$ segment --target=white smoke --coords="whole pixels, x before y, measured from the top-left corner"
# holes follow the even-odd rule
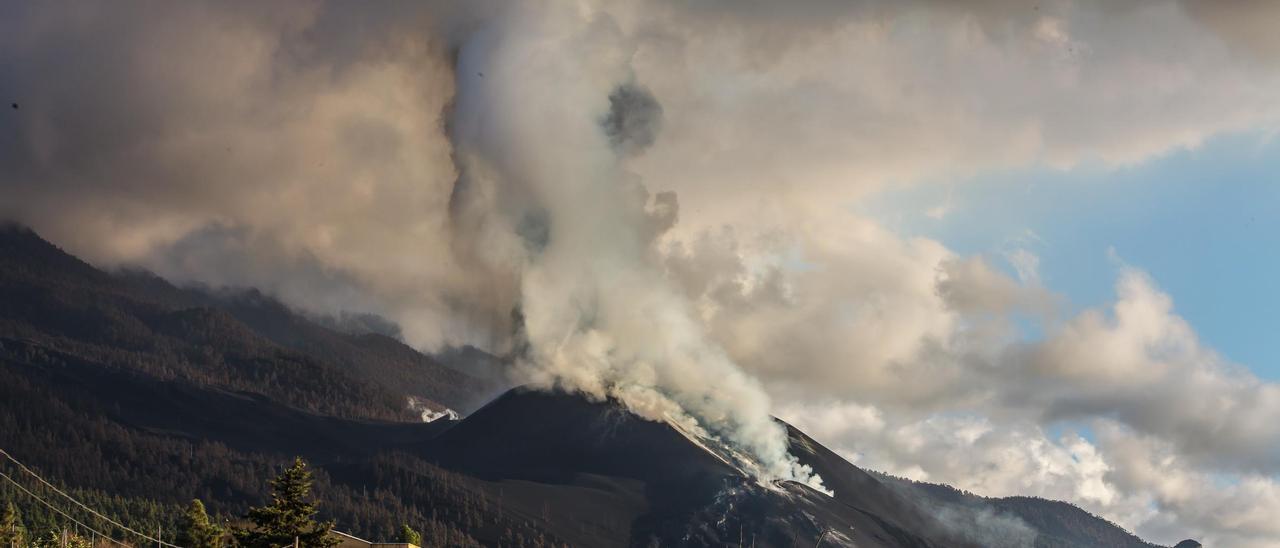
[[[519,368],[526,381],[578,391],[599,399],[614,397],[645,418],[674,421],[683,428],[719,438],[750,455],[761,479],[789,479],[821,489],[821,480],[788,453],[785,430],[771,418],[769,398],[756,380],[744,373],[707,336],[682,293],[671,285],[652,252],[653,240],[674,221],[675,204],[670,195],[653,198],[625,164],[653,140],[662,109],[635,79],[629,63],[635,48],[609,15],[564,3],[516,4],[487,20],[458,45],[457,92],[452,129],[461,176],[458,211],[485,211],[486,233],[507,235],[491,242],[519,256],[518,264],[502,264],[507,254],[497,252],[488,267],[520,271],[520,303],[526,347]]]

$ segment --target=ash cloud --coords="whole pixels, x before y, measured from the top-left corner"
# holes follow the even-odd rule
[[[616,150],[625,155],[638,155],[654,143],[661,128],[663,111],[660,103],[656,100],[648,89],[638,84],[630,83],[619,85],[609,96],[610,109],[602,124],[605,133]]]

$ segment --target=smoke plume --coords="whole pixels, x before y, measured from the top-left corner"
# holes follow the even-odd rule
[[[821,489],[821,481],[789,456],[784,431],[771,417],[769,399],[757,381],[740,370],[706,335],[682,294],[669,281],[651,253],[656,239],[675,219],[675,197],[653,197],[626,165],[627,159],[640,154],[657,138],[663,108],[632,76],[629,42],[609,16],[558,4],[535,10],[514,6],[491,19],[458,44],[458,89],[451,127],[462,179],[469,187],[465,200],[494,199],[487,208],[460,202],[458,211],[501,212],[480,222],[499,225],[492,232],[509,232],[521,245],[519,306],[526,349],[518,367],[526,381],[578,391],[596,398],[616,398],[643,417],[670,421],[696,433],[719,437],[750,456],[748,466],[765,479],[793,479]],[[592,56],[564,55],[568,51],[592,51]]]

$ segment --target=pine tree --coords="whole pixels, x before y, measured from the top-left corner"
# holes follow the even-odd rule
[[[26,531],[16,505],[10,500],[6,505],[2,516],[0,516],[0,548],[14,548],[26,546]]]
[[[422,544],[422,537],[420,533],[412,528],[407,524],[403,524],[401,531],[401,542],[421,546]]]
[[[222,529],[210,521],[203,504],[199,499],[193,499],[182,517],[179,531],[178,544],[188,548],[220,548],[223,544],[223,533]]]
[[[79,535],[65,529],[51,529],[43,536],[34,539],[30,546],[33,548],[93,548],[90,539]]]
[[[234,534],[238,544],[250,548],[280,548],[293,545],[296,539],[300,546],[311,548],[330,548],[340,542],[331,533],[334,521],[318,522],[313,518],[317,512],[315,504],[309,499],[313,476],[300,456],[293,465],[272,481],[272,501],[270,505],[251,508],[246,518],[254,525],[251,529],[237,529]]]

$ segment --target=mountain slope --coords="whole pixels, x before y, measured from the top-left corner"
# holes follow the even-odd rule
[[[520,507],[541,503],[551,514],[569,514],[593,529],[604,523],[628,523],[608,536],[595,537],[591,545],[665,545],[716,546],[742,543],[766,546],[810,545],[830,529],[861,546],[935,546],[888,521],[832,503],[829,498],[797,483],[762,487],[667,424],[640,419],[615,402],[591,402],[574,395],[516,388],[435,438],[429,455],[447,468],[502,484],[535,482],[540,488],[526,487],[512,503]],[[600,497],[587,509],[577,501],[547,495],[551,492],[572,488],[596,490]],[[553,522],[547,530],[572,540],[576,535]]]
[[[33,360],[0,359],[0,447],[53,479],[97,502],[96,507],[135,525],[163,526],[170,535],[184,503],[200,497],[215,515],[242,516],[250,504],[261,504],[270,478],[296,455],[311,460],[317,471],[316,497],[321,501],[322,517],[337,519],[341,529],[367,537],[392,538],[402,523],[411,523],[438,545],[477,545],[475,534],[498,540],[504,530],[520,531],[527,542],[507,545],[530,545],[546,537],[538,528],[485,512],[470,479],[441,469],[418,455],[421,445],[445,427],[445,421],[432,423],[355,420],[321,415],[276,402],[261,395],[194,384],[180,379],[162,380],[139,372],[109,367],[50,350],[19,349],[15,354],[33,356]],[[27,515],[42,509],[6,484],[0,486],[0,502],[15,500]],[[130,511],[139,505],[164,509],[159,515],[136,516]],[[0,463],[0,470],[15,475],[14,467]],[[63,524],[56,516],[46,516],[46,523]]]
[[[498,387],[449,367],[385,335],[342,333],[317,324],[256,291],[201,291],[178,288],[152,275],[135,271],[109,275],[67,254],[23,227],[0,225],[0,338],[27,342],[91,360],[152,375],[253,392],[318,412],[353,417],[411,420],[420,418],[420,411],[407,409],[409,397],[434,407],[471,408]]]
[[[612,401],[593,402],[575,395],[515,388],[461,420],[422,424],[405,403],[410,396],[464,409],[496,388],[485,380],[502,362],[467,348],[449,356],[453,369],[382,334],[341,332],[307,318],[254,291],[214,292],[179,288],[144,272],[105,273],[63,252],[24,228],[0,228],[0,446],[106,508],[154,526],[171,526],[181,504],[198,496],[217,514],[238,515],[262,499],[269,477],[298,454],[317,467],[317,491],[324,517],[337,519],[340,528],[362,536],[388,540],[404,522],[424,530],[429,545],[554,546],[829,546],[898,547],[1035,546],[1040,547],[1151,546],[1119,528],[1066,503],[1021,497],[986,499],[938,485],[914,483],[861,470],[789,425],[791,452],[823,477],[834,497],[795,483],[761,484],[715,456],[716,440],[693,440],[665,423],[642,420]],[[0,500],[19,497],[11,488],[0,486]],[[467,375],[469,365],[484,364],[483,374]],[[132,516],[137,508],[152,508],[145,517]]]
[[[255,290],[217,292],[214,303],[262,336],[283,347],[315,357],[322,356],[337,366],[387,390],[414,396],[417,400],[430,402],[437,407],[447,407],[467,411],[496,394],[497,387],[476,377],[445,366],[432,357],[422,354],[400,341],[381,333],[342,333],[293,311],[278,301]]]
[[[1145,548],[1154,546],[1069,504],[1028,498],[987,499],[948,488],[870,474],[853,465],[788,424],[791,452],[820,475],[834,492],[832,498],[795,483],[760,485],[703,448],[718,443],[714,440],[691,441],[669,425],[640,419],[615,402],[590,402],[579,396],[515,389],[450,428],[430,443],[429,458],[452,470],[502,485],[520,485],[506,504],[532,513],[540,508],[553,515],[572,515],[578,523],[571,527],[600,528],[600,523],[624,521],[630,526],[591,539],[590,545],[671,545],[708,546],[748,544],[759,546],[814,545],[819,539],[832,545],[881,546],[1083,547],[1102,546]],[[560,495],[570,489],[591,490],[596,496],[587,505]],[[560,538],[583,541],[554,521],[546,527]]]

